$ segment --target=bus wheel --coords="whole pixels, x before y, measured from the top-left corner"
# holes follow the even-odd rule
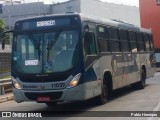
[[[138,88],[140,89],[144,89],[146,85],[146,71],[142,69],[141,74],[141,81],[139,83]]]
[[[146,74],[145,70],[142,69],[141,72],[141,78],[140,82],[132,84],[132,88],[135,89],[144,89],[146,85]]]
[[[51,107],[56,106],[58,102],[46,102],[46,105]]]
[[[105,84],[103,84],[102,89],[102,93],[99,97],[98,95],[97,102],[99,105],[102,105],[104,104],[109,100],[107,99],[108,95],[107,85]]]

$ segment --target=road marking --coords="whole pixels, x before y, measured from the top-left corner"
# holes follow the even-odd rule
[[[160,107],[160,101],[157,106],[154,108],[153,112],[156,111],[158,111]],[[151,117],[147,120],[155,120],[153,119],[155,118]],[[157,119],[160,120],[160,118]]]

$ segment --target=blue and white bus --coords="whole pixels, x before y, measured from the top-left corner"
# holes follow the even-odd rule
[[[8,32],[13,32],[11,73],[13,85],[13,91],[15,102],[35,101],[39,103],[45,103],[50,106],[55,105],[59,102],[68,101],[85,100],[96,97],[99,104],[104,104],[112,95],[113,90],[129,85],[139,88],[144,88],[146,83],[146,79],[154,76],[156,70],[155,65],[155,57],[151,30],[139,28],[133,25],[114,20],[107,20],[94,18],[75,13],[69,13],[61,15],[56,15],[44,16],[20,20],[16,22],[13,30]],[[4,41],[3,46],[4,48]]]

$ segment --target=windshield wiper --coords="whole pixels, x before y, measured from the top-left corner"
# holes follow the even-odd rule
[[[49,44],[48,45],[47,50],[51,50],[54,45],[58,39],[60,34],[61,34],[61,31],[58,31],[58,32],[54,34],[53,38]]]
[[[47,55],[47,62],[49,59],[49,55],[50,51],[58,39],[61,33],[61,31],[58,31],[58,32],[54,34],[53,38],[50,42],[49,44],[48,42],[47,52],[48,50]]]
[[[38,51],[38,56],[40,61],[40,44],[37,43],[32,34],[28,33],[30,34],[28,34],[29,38],[35,47]]]

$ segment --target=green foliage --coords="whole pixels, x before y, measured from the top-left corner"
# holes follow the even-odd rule
[[[5,28],[5,24],[4,20],[0,19],[0,43],[2,40],[2,33],[4,32]]]
[[[6,27],[4,20],[2,19],[0,19],[0,44],[2,41],[2,34],[5,30],[5,25]],[[7,44],[11,43],[10,42],[10,34],[7,34],[5,35],[6,43]]]

